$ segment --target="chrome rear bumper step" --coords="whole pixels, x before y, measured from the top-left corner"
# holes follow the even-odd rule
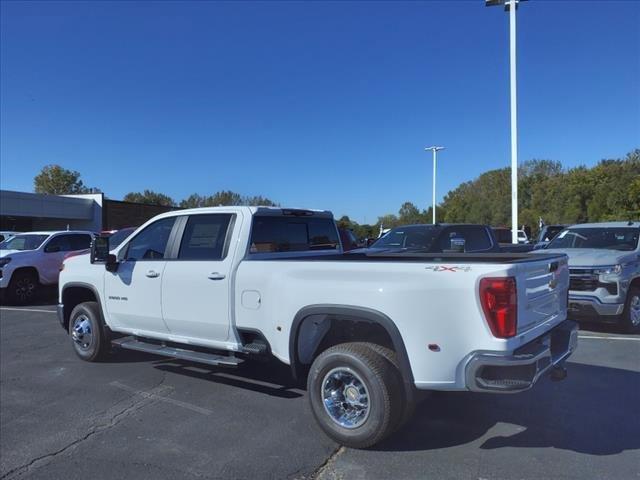
[[[511,354],[479,352],[472,355],[466,366],[466,381],[468,390],[479,392],[515,393],[524,391],[532,387],[544,373],[551,373],[554,380],[566,379],[565,360],[577,349],[578,329],[576,322],[566,320],[554,328],[528,344],[521,347]]]
[[[237,366],[245,360],[233,356],[197,351],[144,341],[130,336],[112,340],[112,345],[125,349],[138,351],[200,363],[211,365],[232,366]]]

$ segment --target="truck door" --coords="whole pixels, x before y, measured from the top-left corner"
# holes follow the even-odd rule
[[[183,337],[216,342],[224,342],[229,338],[230,320],[230,292],[233,251],[230,247],[234,229],[238,230],[241,220],[238,215],[231,213],[216,213],[214,214],[195,214],[182,218],[182,235],[177,237],[180,240],[176,258],[167,262],[162,281],[162,308],[164,320],[171,334]]]
[[[129,239],[118,252],[119,264],[117,272],[105,272],[104,295],[107,311],[111,323],[115,326],[120,326],[142,332],[166,333],[167,329],[162,319],[161,300],[161,282],[167,262],[166,259],[171,247],[169,239],[177,217],[170,217],[157,220]]]

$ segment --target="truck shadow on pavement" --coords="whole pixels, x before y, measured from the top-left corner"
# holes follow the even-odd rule
[[[423,402],[406,426],[374,449],[382,451],[412,451],[429,450],[461,445],[481,440],[480,449],[521,448],[553,448],[593,455],[611,455],[640,448],[640,416],[637,409],[640,404],[640,373],[627,370],[573,363],[568,363],[569,376],[564,382],[554,383],[545,377],[530,391],[512,395],[453,393],[438,393]]]
[[[187,376],[198,379],[241,388],[268,395],[286,399],[301,398],[304,394],[300,384],[291,377],[291,368],[277,361],[257,362],[246,362],[237,368],[211,367],[192,363],[176,359],[166,359],[153,364],[155,369]]]

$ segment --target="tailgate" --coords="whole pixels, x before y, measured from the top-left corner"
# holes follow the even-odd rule
[[[560,318],[566,318],[569,281],[568,258],[564,255],[542,258],[533,262],[525,262],[519,265],[517,276],[518,302],[518,334],[523,333],[540,324]]]

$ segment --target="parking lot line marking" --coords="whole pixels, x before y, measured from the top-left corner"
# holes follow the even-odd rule
[[[110,385],[140,396],[147,398],[151,398],[185,408],[204,415],[212,415],[212,411],[195,405],[159,395],[142,390],[138,390],[123,384],[117,381],[112,381]]]
[[[579,335],[578,337],[582,339],[595,339],[616,340],[638,341],[640,341],[640,337],[614,337],[606,336],[584,335]]]
[[[28,312],[49,313],[56,313],[56,311],[54,310],[34,309],[26,308],[18,308],[4,307],[0,307],[0,311],[24,311]]]

